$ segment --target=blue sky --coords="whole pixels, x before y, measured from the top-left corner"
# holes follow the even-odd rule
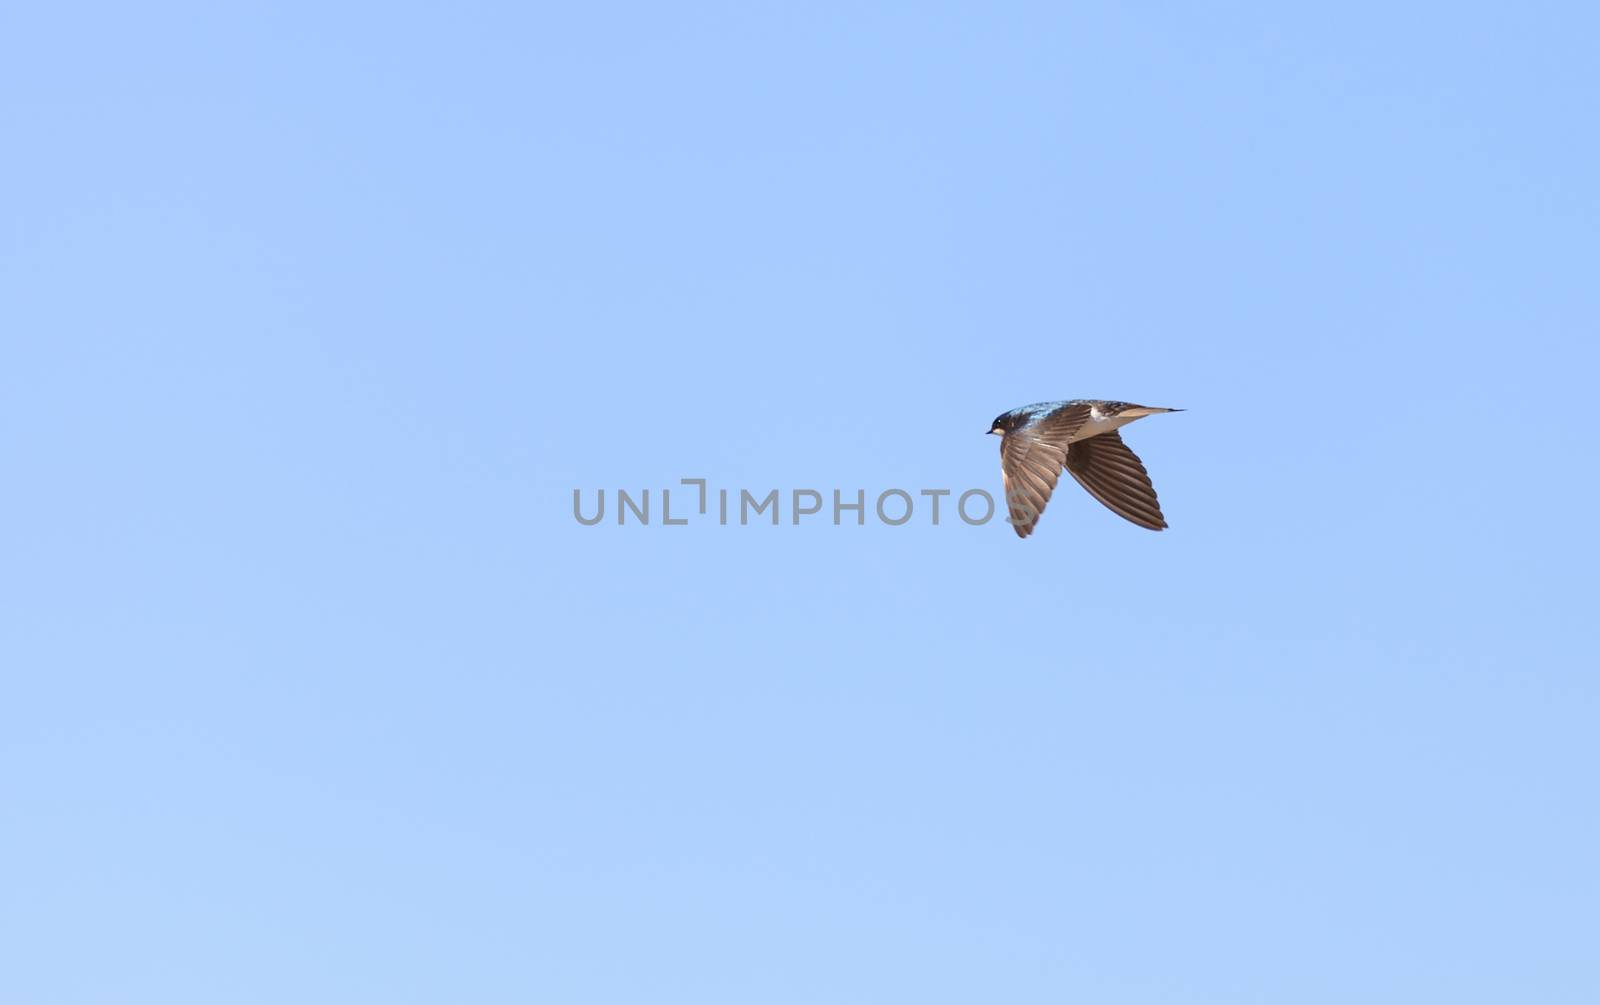
[[[1593,10],[1578,4],[377,5],[17,5],[0,16],[0,466],[0,879],[1,999],[29,1003],[396,1002],[1591,1002],[1600,998],[1592,522],[1599,151]],[[579,526],[570,495],[707,478],[714,489],[1000,489],[992,417],[1028,401],[1102,396],[1187,408],[1126,432],[1152,472],[1172,529],[1153,535],[1116,519],[1068,482],[1026,542],[999,522],[847,526]]]

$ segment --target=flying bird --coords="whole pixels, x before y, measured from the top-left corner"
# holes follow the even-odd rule
[[[1008,411],[995,419],[988,433],[1002,436],[1000,448],[1003,479],[1012,526],[1021,539],[1030,535],[1052,494],[1063,466],[1090,494],[1117,515],[1144,528],[1159,531],[1167,526],[1154,488],[1140,459],[1125,445],[1117,429],[1139,418],[1183,409],[1142,406],[1120,401],[1071,400],[1032,404]]]

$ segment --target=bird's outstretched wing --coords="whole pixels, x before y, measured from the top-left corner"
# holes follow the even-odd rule
[[[1115,430],[1072,443],[1065,457],[1066,470],[1095,498],[1118,515],[1141,527],[1159,531],[1167,526],[1154,488],[1142,462],[1126,445]]]
[[[1057,483],[1060,471],[1069,456],[1068,445],[1070,438],[1089,417],[1090,405],[1065,405],[1047,416],[1028,425],[1004,434],[1000,446],[1003,480],[1011,524],[1019,537],[1025,538],[1031,534]]]

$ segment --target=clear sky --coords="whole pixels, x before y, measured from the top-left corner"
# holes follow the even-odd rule
[[[1593,389],[1600,301],[1600,21],[1590,4],[10,4],[0,20],[0,746],[0,1000],[19,1003],[1218,1003],[1590,1003],[1600,1000]],[[1068,481],[1028,541],[998,522],[847,526],[749,526],[579,526],[571,491],[660,489],[697,476],[730,490],[1001,488],[992,417],[1029,401],[1099,396],[1187,408],[1126,431],[1155,478],[1172,529],[1153,535],[1115,518]]]

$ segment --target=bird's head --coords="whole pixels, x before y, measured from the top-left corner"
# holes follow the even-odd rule
[[[989,435],[1003,435],[1011,430],[1015,424],[1015,419],[1012,413],[1006,413],[997,417],[993,422],[988,432]]]

